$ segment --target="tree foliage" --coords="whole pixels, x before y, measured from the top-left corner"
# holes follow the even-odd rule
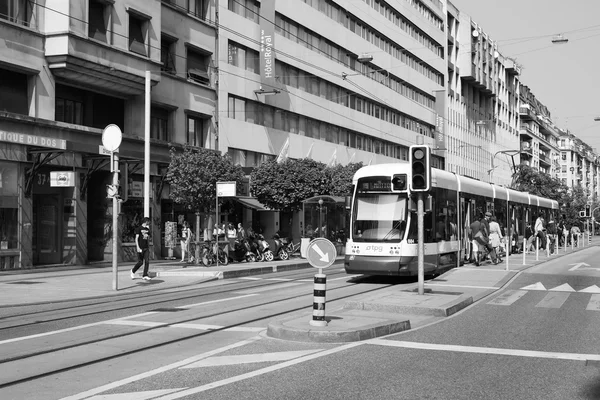
[[[329,192],[330,195],[343,197],[352,195],[352,179],[357,170],[363,166],[362,162],[357,163],[351,163],[345,166],[338,164],[332,167],[327,167],[324,172],[328,175],[331,182],[331,188]]]
[[[261,203],[270,209],[282,211],[298,211],[302,209],[302,201],[314,196],[329,193],[331,186],[330,176],[324,172],[325,164],[308,158],[295,160],[288,159],[279,164],[275,160],[266,162],[254,169],[251,175],[251,193]]]
[[[170,153],[171,159],[166,178],[170,186],[170,197],[175,202],[182,205],[188,210],[194,212],[209,211],[214,210],[216,198],[216,183],[220,181],[236,181],[238,193],[242,188],[243,171],[241,167],[232,163],[230,157],[208,149],[185,146],[183,151],[171,148]]]

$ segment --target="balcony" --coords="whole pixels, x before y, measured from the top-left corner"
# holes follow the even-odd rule
[[[519,114],[522,119],[531,120],[535,120],[537,119],[533,111],[528,107],[519,107]]]
[[[540,164],[544,164],[551,168],[552,164],[552,163],[550,159],[547,155],[541,153],[540,152],[539,157]]]
[[[513,60],[509,59],[507,59],[505,64],[506,72],[510,74],[516,75],[520,75],[521,71],[521,67]]]
[[[152,85],[157,84],[160,74],[161,64],[153,61],[146,57],[135,54],[98,41],[67,32],[48,36],[46,42],[46,58],[49,68],[58,81],[105,93],[109,93],[119,96],[128,96],[144,94],[145,89],[145,71],[150,71],[153,78]]]
[[[522,124],[520,128],[520,134],[532,137],[537,137],[536,133],[527,125]]]

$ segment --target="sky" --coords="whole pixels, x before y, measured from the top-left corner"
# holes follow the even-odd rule
[[[600,116],[600,17],[600,0],[450,0],[461,12],[470,16],[490,38],[498,43],[500,53],[506,57],[513,57],[522,67],[520,81],[529,87],[538,100],[550,110],[554,124],[563,129],[567,129],[586,143],[600,152],[600,121],[595,122],[593,117]],[[559,33],[570,40],[563,44],[552,44],[552,38]]]

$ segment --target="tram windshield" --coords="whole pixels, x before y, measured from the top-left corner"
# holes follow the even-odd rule
[[[372,194],[357,194],[352,219],[352,239],[356,242],[383,242],[390,241],[399,242],[405,235],[407,223],[407,199],[396,193]]]

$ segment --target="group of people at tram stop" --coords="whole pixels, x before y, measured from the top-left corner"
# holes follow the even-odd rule
[[[220,227],[218,224],[214,224],[213,234],[213,238],[218,241],[228,241],[231,246],[236,239],[240,240],[241,239],[251,238],[255,235],[253,230],[250,226],[246,231],[243,227],[242,223],[237,223],[237,229],[233,223],[228,223],[227,226],[223,223]],[[189,259],[190,253],[190,244],[193,239],[193,232],[190,224],[186,221],[183,222],[181,237],[181,262],[186,262],[186,255]]]
[[[496,219],[489,211],[484,214],[480,214],[480,218],[471,223],[469,230],[469,238],[471,242],[471,252],[470,259],[476,266],[480,266],[488,254],[493,264],[498,264],[504,261],[500,256],[501,252],[501,246],[503,243],[503,238],[502,230]]]

